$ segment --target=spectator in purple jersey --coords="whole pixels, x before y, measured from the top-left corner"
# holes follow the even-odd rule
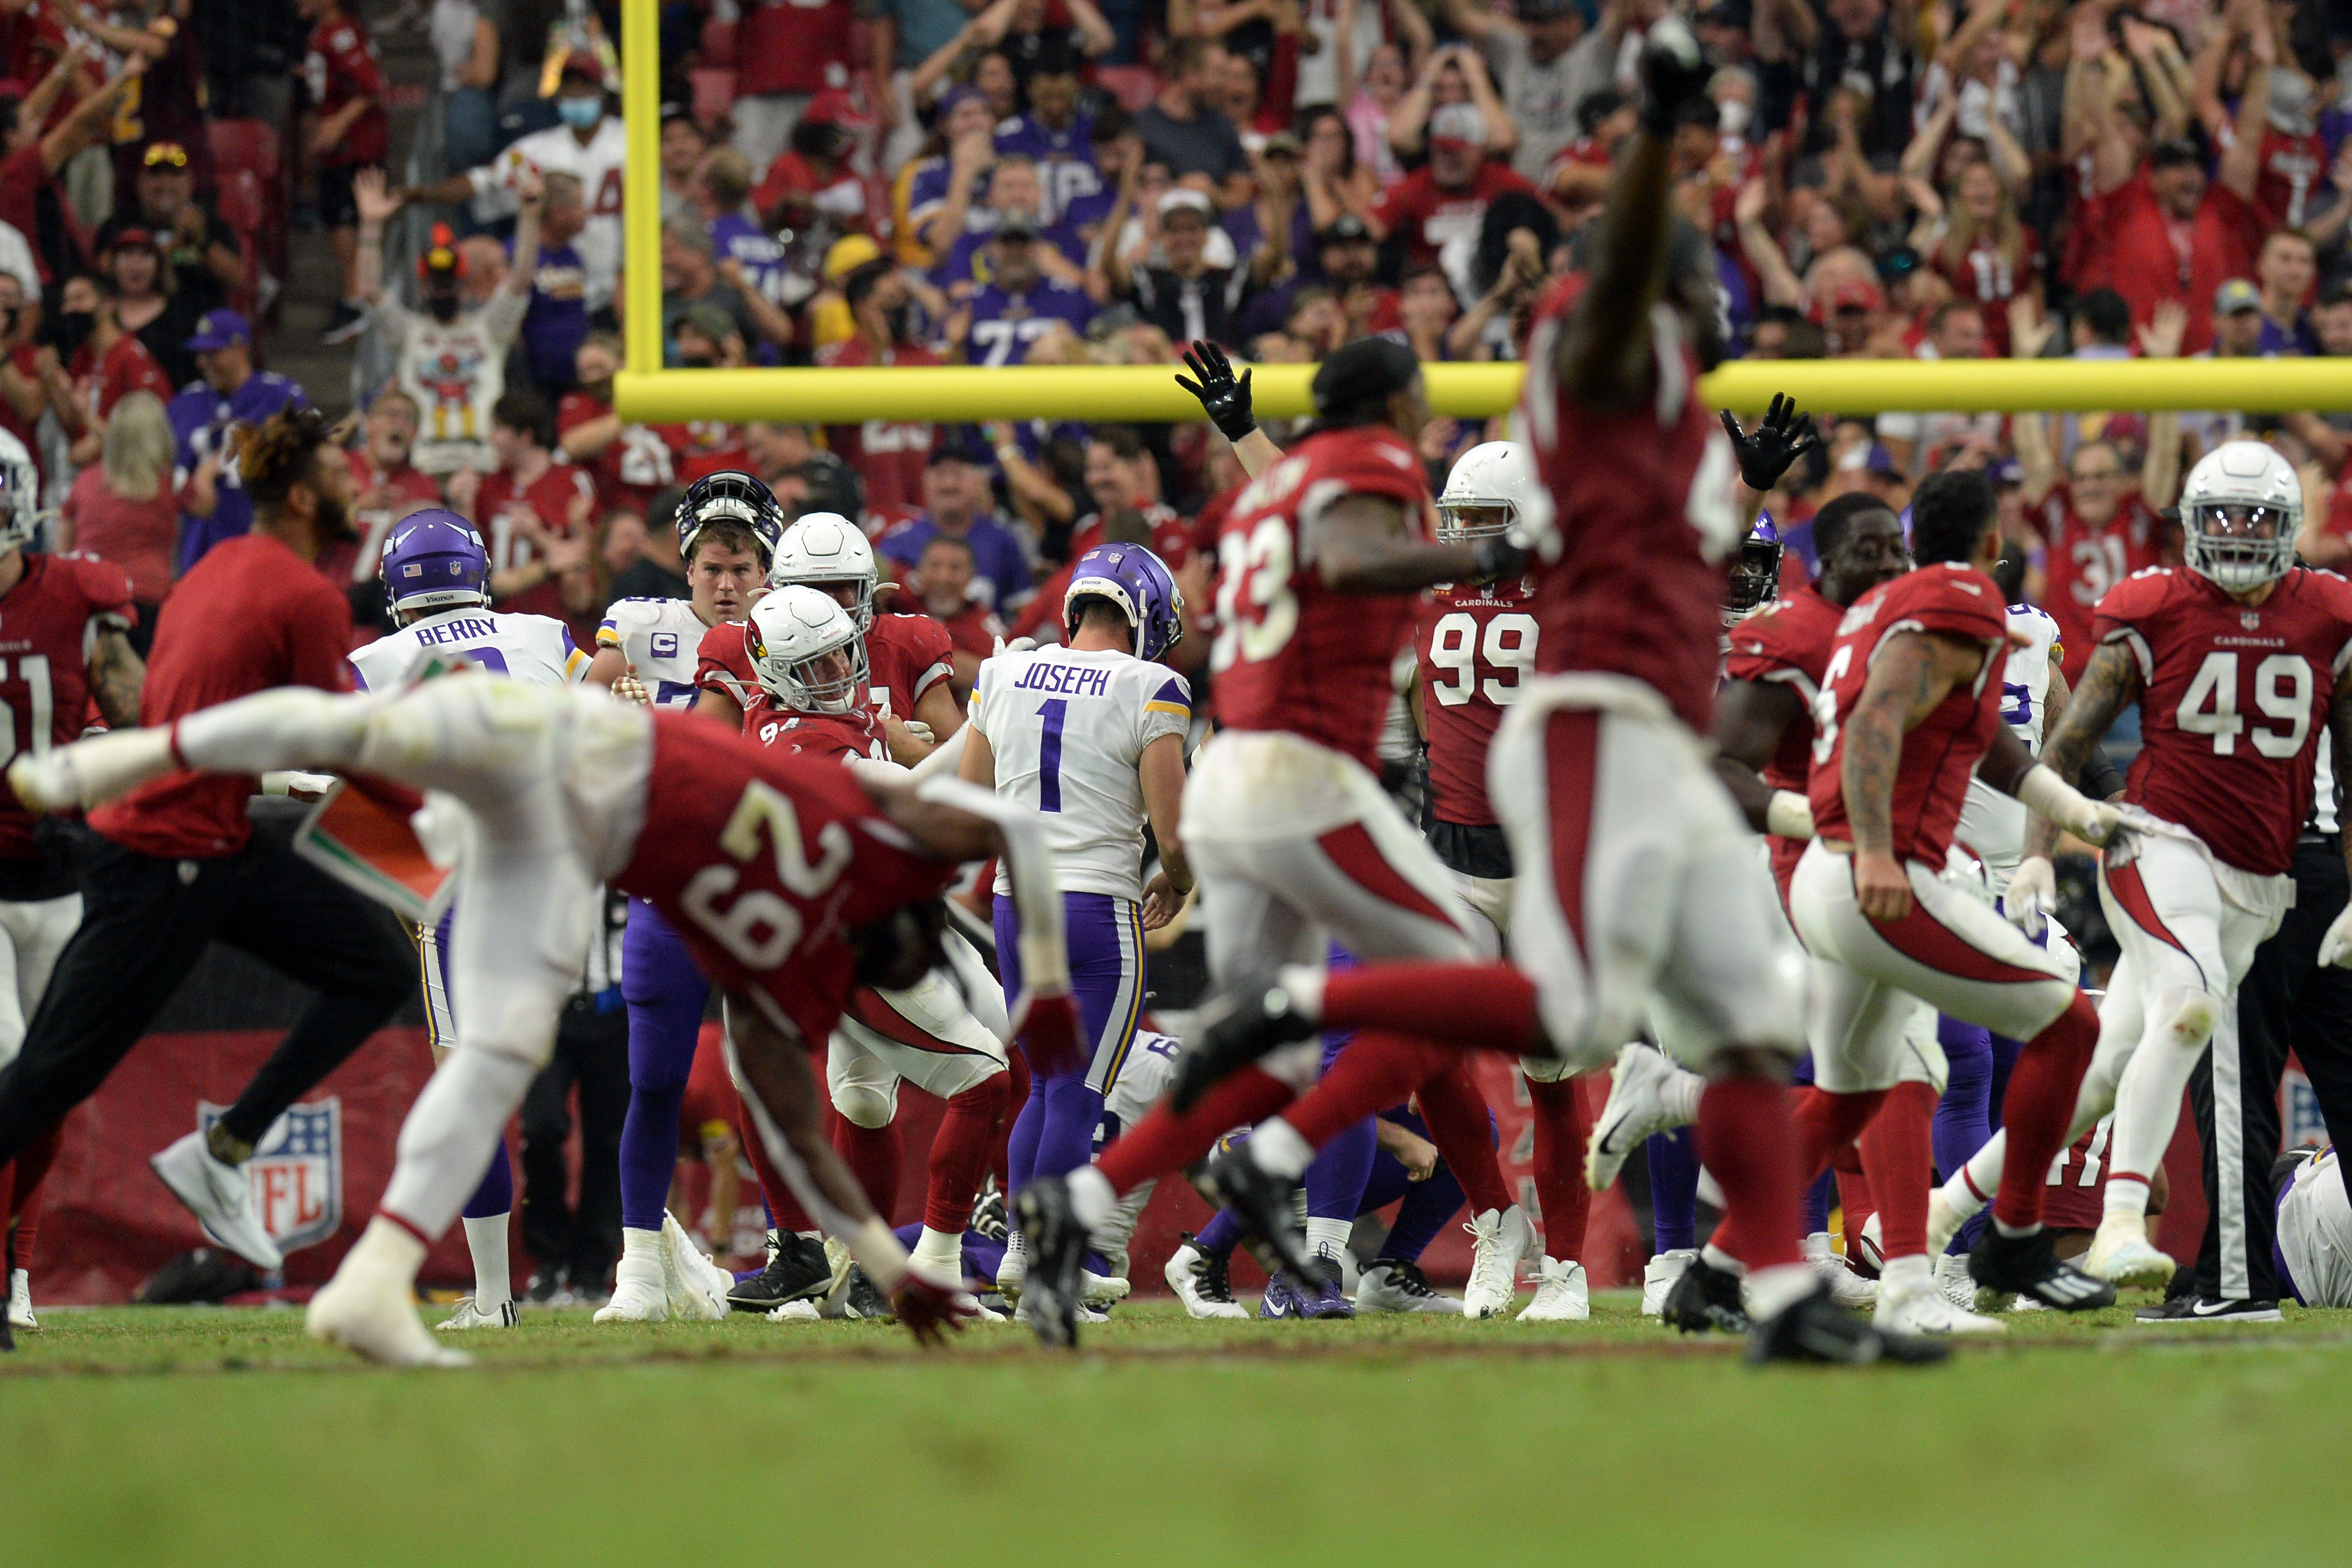
[[[782,311],[789,311],[795,303],[795,283],[782,247],[753,215],[749,201],[751,188],[749,163],[732,148],[720,148],[708,157],[698,174],[696,187],[698,207],[708,226],[718,272],[747,297],[757,295]],[[754,356],[759,363],[772,364],[782,362],[777,346],[762,342]]]
[[[944,289],[968,289],[986,280],[986,268],[995,234],[1009,224],[1027,226],[1034,239],[1044,242],[1032,247],[1037,268],[1045,276],[1076,285],[1083,279],[1084,247],[1062,226],[1045,223],[1043,190],[1035,163],[1024,155],[1001,157],[987,180],[986,205],[970,216],[934,280]],[[940,223],[949,224],[956,218],[957,193],[952,192]]]
[[[583,190],[576,175],[551,170],[542,176],[543,203],[537,262],[532,274],[530,300],[519,333],[533,380],[551,399],[575,385],[574,359],[592,327],[585,300],[585,267],[572,241],[584,229],[587,216]],[[512,242],[506,248],[510,261]]]
[[[987,145],[987,156],[992,156],[994,128],[997,122],[988,105],[987,96],[975,87],[966,86],[951,89],[942,100],[935,133],[944,152],[918,162],[908,185],[908,214],[909,227],[935,257],[943,257],[961,229],[944,229],[933,223],[945,209],[954,181],[954,153],[957,147]]]
[[[950,338],[961,343],[966,363],[991,367],[1024,364],[1033,343],[1062,322],[1082,336],[1097,310],[1091,298],[1075,283],[1044,276],[1040,268],[1041,236],[1025,216],[1015,212],[1005,218],[987,245],[989,281],[980,287],[950,326]]]
[[[1030,110],[998,127],[994,143],[998,156],[1024,155],[1036,164],[1045,198],[1045,217],[1057,222],[1073,201],[1102,194],[1105,184],[1094,163],[1091,142],[1092,117],[1078,111],[1079,82],[1076,59],[1065,47],[1050,42],[1038,59],[1028,83]]]
[[[1090,259],[1117,204],[1120,183],[1141,171],[1144,147],[1129,116],[1116,104],[1110,104],[1091,117],[1088,133],[1091,163],[1098,186],[1093,194],[1070,197],[1058,206],[1057,220],[1084,247]]]

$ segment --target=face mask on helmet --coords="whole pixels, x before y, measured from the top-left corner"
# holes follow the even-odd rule
[[[1496,441],[1474,447],[1458,459],[1437,501],[1437,536],[1446,542],[1463,542],[1507,533],[1526,521],[1525,500],[1540,489],[1527,448],[1511,442]]]
[[[845,612],[811,588],[789,587],[773,592],[755,606],[747,628],[747,642],[755,672],[763,688],[787,710],[805,713],[846,714],[864,704],[869,670],[865,644]]]
[[[37,542],[40,521],[37,493],[38,480],[28,454],[14,436],[0,432],[6,445],[0,447],[0,556],[32,545]]]
[[[774,562],[785,526],[782,510],[765,484],[751,475],[725,469],[695,480],[687,489],[676,515],[680,558],[691,557],[695,539],[705,523],[722,520],[740,523],[752,532],[764,572]]]
[[[1734,625],[1777,598],[1781,563],[1785,547],[1766,522],[1742,542],[1740,553],[1728,573],[1722,616],[1725,626]]]
[[[2186,505],[2182,511],[2185,561],[2189,567],[2225,588],[2252,588],[2284,576],[2293,564],[2300,513],[2283,507],[2223,502]]]

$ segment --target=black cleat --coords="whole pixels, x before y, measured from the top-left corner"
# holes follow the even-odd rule
[[[2284,1321],[2275,1300],[2222,1300],[2206,1299],[2194,1293],[2168,1299],[2160,1305],[2142,1307],[2134,1313],[2137,1322],[2158,1324],[2182,1323],[2277,1323]]]
[[[831,1268],[821,1241],[789,1231],[772,1230],[768,1237],[768,1260],[761,1272],[735,1285],[727,1294],[732,1310],[750,1312],[770,1312],[787,1303],[824,1294],[830,1284]]]
[[[1318,1026],[1296,1010],[1287,993],[1276,982],[1239,985],[1207,1002],[1196,1015],[1196,1033],[1188,1038],[1169,1090],[1170,1108],[1180,1114],[1189,1111],[1208,1089],[1239,1068],[1254,1064],[1280,1047],[1307,1039],[1318,1033]]]
[[[895,1321],[897,1314],[889,1300],[872,1281],[861,1266],[853,1262],[845,1276],[841,1303],[844,1316],[851,1320]]]
[[[1748,1332],[1751,1325],[1743,1305],[1740,1279],[1727,1271],[1711,1267],[1701,1258],[1694,1258],[1667,1296],[1662,1307],[1661,1319],[1665,1325],[1685,1333],[1716,1332],[1740,1334]]]
[[[1268,1172],[1250,1158],[1246,1145],[1220,1150],[1208,1160],[1208,1180],[1220,1203],[1235,1210],[1246,1227],[1265,1242],[1284,1269],[1302,1280],[1317,1280],[1330,1277],[1329,1263],[1308,1250],[1306,1235],[1299,1226],[1293,1195],[1298,1184]]]
[[[1910,1365],[1937,1363],[1949,1355],[1951,1347],[1940,1342],[1914,1336],[1881,1332],[1860,1317],[1835,1303],[1826,1284],[1822,1283],[1771,1318],[1757,1321],[1750,1330],[1747,1358],[1752,1366],[1779,1362],[1864,1366],[1883,1363]]]
[[[2052,1310],[2069,1312],[2095,1310],[2114,1305],[2117,1298],[2115,1285],[2057,1259],[2047,1227],[2017,1237],[2003,1237],[1995,1224],[1988,1223],[1969,1253],[1969,1271],[1978,1287],[1979,1305],[1985,1303],[1988,1291],[1996,1299],[2023,1295]]]
[[[1034,1177],[1015,1194],[1014,1207],[1028,1259],[1019,1311],[1043,1343],[1052,1348],[1076,1348],[1076,1316],[1082,1305],[1082,1277],[1088,1236],[1071,1207],[1066,1181],[1060,1177]]]

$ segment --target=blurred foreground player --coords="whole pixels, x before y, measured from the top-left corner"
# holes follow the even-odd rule
[[[1696,396],[1696,376],[1717,354],[1713,277],[1695,234],[1669,246],[1669,149],[1680,108],[1704,96],[1708,71],[1689,32],[1671,17],[1652,26],[1643,62],[1649,97],[1604,213],[1589,271],[1561,281],[1538,311],[1520,411],[1555,510],[1528,530],[1538,553],[1538,673],[1498,732],[1488,776],[1514,857],[1513,966],[1393,964],[1334,975],[1294,966],[1263,992],[1234,1003],[1197,1045],[1203,1078],[1322,1024],[1404,1029],[1438,1048],[1495,1048],[1597,1066],[1631,1037],[1643,1008],[1675,1018],[1673,1033],[1711,1078],[1698,1110],[1701,1153],[1727,1200],[1723,1224],[1675,1293],[1706,1289],[1736,1312],[1744,1273],[1753,1360],[1931,1361],[1944,1352],[1931,1343],[1879,1332],[1837,1306],[1801,1258],[1799,1192],[1780,1082],[1803,1043],[1793,946],[1761,880],[1744,874],[1756,852],[1729,795],[1712,774],[1703,742],[1717,683],[1726,561],[1748,531],[1734,500],[1735,451]],[[1387,1103],[1389,1085],[1369,1080],[1327,1117]]]
[[[164,776],[90,816],[79,872],[86,910],[28,1026],[22,1055],[0,1078],[0,1163],[15,1157],[100,1086],[215,939],[243,950],[318,993],[229,1110],[153,1157],[156,1173],[221,1244],[264,1270],[281,1267],[280,1251],[252,1209],[244,1163],[278,1118],[389,1021],[415,987],[415,948],[393,914],[295,856],[286,818],[254,822],[247,810],[259,782],[232,756],[217,776]],[[250,533],[215,544],[177,584],[159,620],[142,700],[144,715],[162,724],[249,692],[292,684],[331,692],[348,689],[352,623],[345,594],[313,566],[321,549],[352,537],[352,472],[320,414],[291,408],[236,432],[238,469],[256,512]]]
[[[919,1272],[825,1139],[809,1054],[830,1035],[856,982],[906,985],[937,963],[935,901],[962,862],[1001,853],[1011,860],[1031,994],[1022,1000],[1032,1049],[1056,1058],[1076,1050],[1057,890],[1034,816],[951,779],[908,787],[873,782],[829,762],[780,755],[691,717],[466,670],[383,696],[272,690],[152,729],[115,733],[17,763],[11,786],[45,810],[91,805],[180,767],[337,769],[439,793],[417,823],[427,842],[460,845],[448,972],[459,1037],[403,1124],[397,1164],[377,1215],[306,1315],[312,1335],[394,1365],[464,1365],[425,1331],[412,1304],[415,1270],[478,1181],[493,1143],[551,1049],[557,1017],[577,979],[606,880],[659,910],[724,994],[735,1067],[771,1154],[810,1214],[846,1246],[918,1339],[935,1340],[965,1315],[955,1284]]]

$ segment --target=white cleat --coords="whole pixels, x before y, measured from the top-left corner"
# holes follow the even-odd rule
[[[1930,1256],[1946,1257],[1946,1249],[1966,1221],[1946,1197],[1942,1187],[1931,1188],[1925,1244]]]
[[[7,1324],[13,1331],[37,1331],[39,1326],[33,1310],[29,1288],[29,1274],[26,1268],[16,1268],[9,1276],[5,1313]]]
[[[1589,1137],[1585,1161],[1585,1176],[1591,1190],[1602,1192],[1613,1184],[1624,1161],[1653,1134],[1672,1130],[1675,1124],[1666,1112],[1662,1093],[1679,1069],[1661,1052],[1649,1045],[1634,1043],[1622,1047],[1611,1072],[1611,1091]]]
[[[1081,1299],[1087,1307],[1101,1309],[1125,1300],[1130,1292],[1130,1283],[1126,1278],[1100,1275],[1082,1269],[1081,1285]]]
[[[665,1288],[670,1318],[677,1321],[719,1321],[730,1312],[728,1295],[734,1283],[732,1275],[703,1254],[674,1215],[665,1213],[661,1235]]]
[[[1973,1310],[1977,1289],[1965,1255],[1937,1255],[1934,1274],[1936,1283],[1948,1302],[1964,1310]]]
[[[1591,1317],[1587,1275],[1581,1263],[1563,1262],[1546,1257],[1539,1261],[1538,1271],[1538,1288],[1532,1302],[1517,1315],[1517,1321],[1585,1321]]]
[[[784,1303],[764,1314],[770,1321],[819,1321],[822,1315],[815,1300],[803,1299]]]
[[[1379,1261],[1362,1270],[1353,1300],[1359,1313],[1441,1313],[1457,1315],[1463,1311],[1463,1301],[1432,1289],[1417,1264]]]
[[[669,1298],[665,1264],[659,1253],[632,1255],[625,1251],[616,1268],[614,1292],[605,1305],[593,1313],[593,1322],[663,1322],[670,1319]]]
[[[1665,1299],[1697,1255],[1695,1248],[1676,1248],[1654,1256],[1645,1266],[1641,1310],[1645,1317],[1661,1318]]]
[[[189,1133],[150,1159],[151,1167],[215,1241],[265,1272],[276,1272],[283,1268],[282,1253],[251,1210],[249,1180],[242,1168],[221,1162],[209,1152],[205,1132]]]
[[[485,1311],[472,1296],[459,1299],[452,1315],[436,1326],[441,1331],[465,1331],[486,1328],[496,1329],[514,1328],[520,1323],[517,1304],[510,1300],[500,1303],[494,1310]]]
[[[98,805],[150,779],[173,771],[170,729],[161,727],[112,731],[39,754],[22,754],[8,767],[8,784],[18,800],[32,813],[61,812]]]
[[[2149,1244],[2144,1218],[2137,1215],[2111,1214],[2105,1216],[2081,1265],[2084,1272],[2121,1286],[2132,1285],[2160,1289],[2168,1286],[2178,1267],[2171,1258]]]
[[[1025,1250],[1020,1244],[1016,1234],[1008,1243],[996,1275],[996,1282],[1000,1296],[1007,1301],[1017,1301],[1025,1280]]]
[[[1522,1208],[1516,1204],[1505,1210],[1486,1210],[1464,1226],[1475,1237],[1473,1263],[1464,1299],[1463,1314],[1474,1320],[1505,1316],[1516,1299],[1517,1265],[1532,1252],[1536,1242],[1532,1226]]]
[[[380,1233],[394,1228],[378,1217],[347,1256],[332,1279],[314,1296],[305,1313],[305,1328],[312,1338],[341,1347],[379,1364],[401,1367],[459,1368],[472,1365],[472,1357],[438,1343],[418,1316],[408,1275],[393,1258],[397,1253],[420,1260],[423,1248],[403,1232],[388,1237]]]
[[[1927,1278],[1886,1284],[1879,1290],[1873,1325],[1883,1333],[1923,1335],[1994,1334],[2006,1332],[2006,1324],[1958,1305],[1947,1297],[1937,1279]]]
[[[1866,1307],[1877,1300],[1881,1290],[1878,1283],[1857,1275],[1835,1251],[1828,1233],[1813,1233],[1803,1239],[1800,1247],[1807,1264],[1828,1286],[1836,1303],[1852,1310]]]
[[[1225,1258],[1210,1257],[1188,1240],[1172,1252],[1163,1269],[1163,1278],[1192,1320],[1247,1320],[1250,1311],[1233,1298]]]

